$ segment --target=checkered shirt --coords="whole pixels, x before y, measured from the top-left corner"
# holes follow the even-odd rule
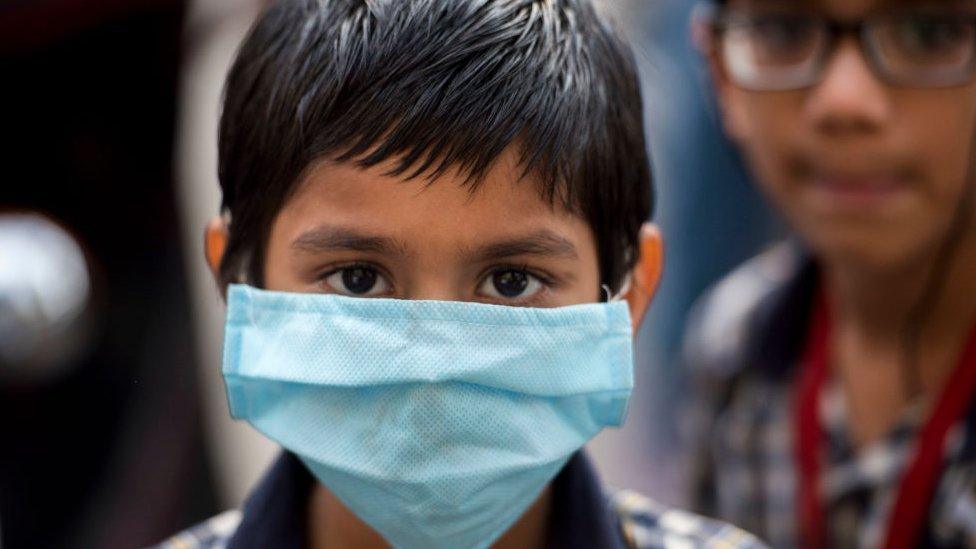
[[[560,549],[674,549],[697,548],[724,549],[756,549],[766,547],[751,535],[728,524],[664,506],[633,492],[619,491],[607,496],[585,457],[581,453],[576,455],[553,482],[553,502],[549,546]],[[181,533],[162,543],[160,549],[215,549],[247,547],[300,547],[306,544],[304,535],[293,530],[303,528],[293,517],[304,512],[308,485],[315,481],[291,455],[286,455],[275,464],[241,510],[229,511]]]
[[[720,283],[696,305],[684,345],[685,364],[693,373],[698,391],[691,428],[693,508],[699,512],[725,520],[753,532],[776,548],[799,546],[796,519],[797,475],[794,465],[793,413],[797,370],[815,279],[813,266],[794,245],[781,245],[744,265]],[[874,444],[856,450],[846,426],[847,410],[839,386],[830,381],[819,401],[819,414],[826,434],[825,465],[818,487],[825,505],[830,547],[880,547],[901,476],[912,454],[915,435],[925,418],[921,403],[909,407],[894,428]],[[976,414],[972,413],[952,428],[946,440],[945,463],[929,513],[924,547],[976,547]],[[777,352],[792,346],[792,352]]]
[[[760,549],[766,547],[754,537],[739,529],[722,522],[708,519],[688,512],[667,508],[633,492],[619,492],[612,497],[612,506],[620,521],[620,526],[628,549],[679,549],[696,548],[719,549]],[[241,510],[232,510],[216,516],[163,542],[158,549],[224,549],[228,544],[242,518]]]
[[[628,549],[651,549],[708,548],[712,549],[755,548],[767,547],[753,536],[740,529],[721,521],[713,520],[685,511],[666,507],[650,499],[633,492],[617,492],[611,499],[613,509],[618,518]]]

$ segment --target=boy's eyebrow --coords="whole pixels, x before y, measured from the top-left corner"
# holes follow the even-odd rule
[[[364,234],[352,229],[331,225],[321,225],[303,233],[293,241],[291,245],[292,249],[305,252],[340,251],[338,250],[369,252],[387,255],[405,255],[405,247],[393,238]]]
[[[469,255],[481,260],[493,260],[522,255],[553,256],[559,256],[571,259],[578,259],[578,253],[573,243],[564,237],[550,230],[541,230],[528,235],[500,241],[487,244],[476,249]]]
[[[337,250],[371,252],[387,255],[407,255],[403,244],[393,238],[364,234],[352,229],[326,224],[307,231],[298,236],[291,244],[292,249],[312,253]],[[571,241],[550,230],[543,229],[528,235],[498,241],[486,244],[463,254],[481,261],[496,260],[520,255],[559,256],[574,259],[578,258],[577,249]]]

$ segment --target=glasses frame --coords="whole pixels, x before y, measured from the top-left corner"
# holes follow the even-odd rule
[[[873,75],[882,82],[894,87],[911,88],[946,88],[960,86],[971,83],[976,75],[976,39],[974,39],[969,61],[965,68],[957,74],[939,79],[930,78],[920,79],[904,75],[894,74],[886,69],[873,29],[916,13],[907,10],[865,17],[857,21],[845,22],[814,14],[802,15],[798,17],[813,22],[827,33],[825,44],[817,56],[810,61],[813,66],[808,77],[795,83],[766,85],[743,81],[729,70],[729,76],[738,86],[755,91],[783,91],[803,89],[817,85],[822,79],[826,69],[842,38],[852,36],[856,39],[861,53]],[[748,21],[748,17],[738,10],[723,10],[708,14],[708,21],[718,56],[729,66],[729,61],[725,57],[724,35],[738,24]],[[958,12],[950,15],[971,25],[976,37],[976,12]]]

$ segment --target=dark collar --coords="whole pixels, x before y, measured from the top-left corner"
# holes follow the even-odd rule
[[[284,452],[276,461],[244,504],[242,520],[227,546],[230,549],[244,549],[273,547],[283,549],[303,549],[307,547],[306,528],[307,501],[315,480],[302,463],[292,453]],[[552,482],[552,509],[549,546],[555,548],[575,548],[622,549],[624,544],[618,525],[595,472],[583,452],[577,452]]]
[[[625,545],[617,519],[609,503],[605,492],[596,473],[585,454],[582,450],[574,455],[552,483],[552,513],[550,518],[548,546],[552,548],[581,549],[623,549]]]
[[[280,549],[303,549],[307,548],[306,523],[307,502],[314,482],[313,476],[292,453],[283,452],[251,493],[242,509],[242,520],[227,545],[227,549],[256,549],[273,547]]]
[[[790,277],[761,301],[748,322],[748,332],[752,337],[745,351],[743,366],[778,381],[789,379],[794,374],[793,367],[799,359],[807,336],[809,321],[819,281],[819,269],[812,257],[804,248],[794,244],[796,253],[795,269]]]

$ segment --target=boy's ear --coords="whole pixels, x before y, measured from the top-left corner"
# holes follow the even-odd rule
[[[221,286],[220,267],[221,263],[227,244],[229,232],[228,222],[225,216],[215,216],[208,223],[205,229],[204,238],[204,247],[205,259],[218,286]]]
[[[639,258],[630,275],[630,285],[623,297],[628,303],[635,332],[640,325],[652,298],[656,291],[662,274],[664,257],[663,241],[660,232],[656,226],[650,223],[645,223],[641,229],[639,239]]]

